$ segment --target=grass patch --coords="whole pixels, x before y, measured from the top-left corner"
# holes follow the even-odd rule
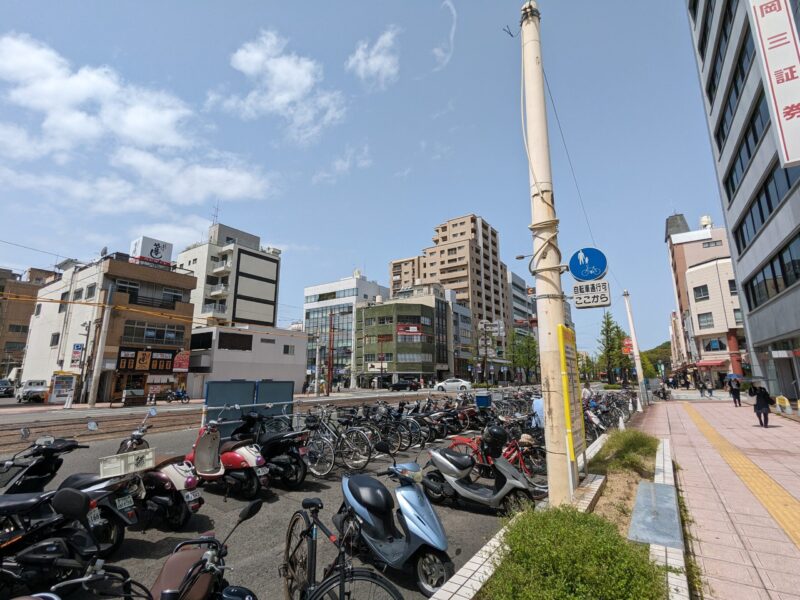
[[[633,429],[628,429],[624,431],[615,431],[610,434],[606,443],[589,463],[589,472],[607,475],[611,471],[620,471],[627,470],[636,472],[641,478],[653,478],[654,458],[657,451],[659,442],[657,438]]]
[[[664,570],[650,561],[648,546],[631,544],[619,534],[614,525],[591,513],[581,513],[570,506],[542,511],[527,510],[509,525],[504,541],[505,547],[499,558],[498,568],[477,596],[482,600],[524,599],[529,600],[616,600],[620,599],[663,600],[667,597]]]

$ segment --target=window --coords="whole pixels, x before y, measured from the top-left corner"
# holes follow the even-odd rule
[[[754,309],[800,280],[800,233],[787,244],[757,273],[743,285],[750,309]]]
[[[698,0],[690,0],[688,9],[693,22],[694,21],[695,21],[697,13],[697,10]]]
[[[261,338],[260,342],[262,343],[269,344],[275,344],[276,342],[274,338]]]
[[[66,312],[69,299],[69,292],[63,292],[60,297],[60,301],[58,309],[58,313]]]
[[[698,325],[700,329],[706,329],[714,327],[713,314],[709,312],[707,313],[702,313],[698,314]]]
[[[711,72],[706,89],[709,104],[713,105],[714,99],[716,94],[729,41],[730,40],[731,30],[739,0],[727,0],[722,13],[719,37],[714,55],[713,62],[711,66]]]
[[[15,352],[24,351],[26,344],[23,342],[18,342],[10,341],[5,343],[4,348],[5,352]]]
[[[209,331],[207,332],[196,333],[191,335],[190,346],[190,350],[207,350],[212,348],[213,338],[213,333]]]
[[[392,324],[394,321],[394,317],[392,316],[381,316],[377,318],[377,320],[378,325]]]
[[[73,291],[73,295],[72,300],[75,301],[80,301],[83,299],[83,295],[84,291],[82,287]]]
[[[162,299],[169,302],[182,302],[183,298],[183,291],[179,289],[169,288],[165,287],[162,291]]]
[[[369,317],[371,318],[365,318],[364,321],[364,325],[367,326],[374,326],[376,321],[377,320],[373,317]]]
[[[788,169],[782,169],[778,162],[774,167],[752,199],[748,208],[743,211],[743,215],[738,225],[733,229],[733,235],[737,250],[741,254],[749,245],[771,215],[782,203],[790,191],[800,178],[800,166],[793,167]]]
[[[727,281],[729,286],[729,291],[732,296],[737,296],[738,294],[738,290],[735,279],[731,279]]]
[[[9,332],[14,333],[22,333],[27,334],[29,329],[28,325],[18,324],[9,324]]]
[[[744,131],[743,136],[736,151],[733,155],[732,164],[724,181],[725,190],[729,202],[732,200],[753,157],[766,129],[770,122],[769,111],[765,95],[762,93],[756,103],[755,108]]]
[[[97,288],[96,284],[89,284],[86,288],[86,296],[85,296],[87,300],[95,297],[96,293],[96,288]]]
[[[739,100],[755,55],[755,48],[749,28],[745,35],[734,66],[729,89],[720,111],[721,117],[715,133],[715,139],[719,152],[723,148],[731,127]]]
[[[724,341],[720,339],[711,339],[706,341],[703,348],[707,351],[723,351],[727,349],[727,347]]]
[[[433,357],[431,353],[398,353],[397,362],[402,363],[412,363],[431,362],[433,361]]]
[[[35,307],[34,314],[35,316],[39,316],[41,313],[42,305],[41,303],[37,303]]]
[[[60,334],[61,333],[57,332],[51,334],[50,345],[52,347],[58,346],[60,339]]]
[[[116,283],[116,290],[123,293],[138,293],[140,287],[138,282],[131,281],[118,279]]]
[[[701,301],[709,299],[709,295],[708,286],[704,284],[705,285],[698,286],[693,288],[694,296],[695,301]]]
[[[185,326],[161,323],[151,323],[140,321],[129,320],[125,322],[123,333],[123,342],[139,344],[171,345],[182,346],[183,344],[185,332]]]
[[[722,246],[722,241],[720,240],[715,240],[711,241],[703,242],[702,247],[705,248],[715,247]]]
[[[733,310],[735,321],[736,324],[739,325],[743,323],[743,316],[741,308],[734,308]]]
[[[698,38],[698,52],[703,62],[705,61],[705,55],[710,33],[710,28],[713,18],[715,4],[715,0],[707,0],[703,12],[700,32]]]
[[[252,335],[226,332],[220,332],[217,345],[218,349],[249,351],[252,351]]]
[[[206,284],[209,285],[217,285],[219,282],[219,278],[215,276],[207,275],[206,278]]]
[[[220,257],[218,256],[210,256],[210,260],[212,263],[216,263],[220,262]]]

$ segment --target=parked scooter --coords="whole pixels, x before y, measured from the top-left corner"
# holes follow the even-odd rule
[[[386,475],[400,483],[395,490],[398,506],[397,513],[398,529],[393,515],[394,505],[391,492],[379,481],[365,474],[345,475],[342,479],[343,503],[333,520],[345,543],[354,554],[361,552],[370,560],[397,569],[413,568],[420,591],[429,598],[454,574],[454,566],[447,552],[448,542],[440,519],[417,484],[422,481],[422,471],[416,462],[397,465],[393,458],[393,466],[377,475]],[[389,444],[381,440],[375,446],[376,451],[389,454]]]
[[[300,448],[304,447],[305,443],[308,438],[308,431],[285,431],[277,432],[267,431],[264,425],[267,417],[255,411],[251,411],[241,416],[242,424],[233,431],[231,438],[235,440],[248,440],[253,441],[259,446],[261,455],[265,460],[271,479],[279,478],[280,482],[288,489],[297,489],[302,486],[307,474],[307,464],[302,458]]]
[[[190,399],[188,394],[185,390],[181,389],[167,391],[166,400],[169,404],[174,401],[178,401],[183,404],[188,403]]]
[[[502,451],[508,439],[506,431],[500,426],[490,426],[483,431],[482,442],[484,456],[491,456],[493,460],[491,466],[494,478],[494,486],[471,481],[470,474],[475,464],[474,457],[445,448],[429,449],[430,459],[425,468],[432,464],[435,468],[425,473],[422,483],[427,497],[434,503],[441,503],[448,499],[462,499],[493,508],[501,508],[506,512],[512,512],[522,505],[533,500],[525,476],[502,457]]]
[[[149,521],[155,518],[161,518],[172,531],[179,531],[188,523],[192,514],[198,511],[204,502],[198,487],[198,480],[191,463],[187,461],[184,455],[155,457],[155,466],[140,473],[144,488],[144,497],[135,498],[137,508],[144,520]],[[144,437],[148,427],[147,418],[157,416],[157,410],[151,407],[139,427],[125,440],[121,442],[117,454],[123,454],[150,448]]]
[[[40,492],[52,481],[63,464],[62,456],[77,449],[90,447],[80,444],[74,439],[54,438],[50,436],[43,436],[34,441],[28,448],[16,453],[0,467],[0,477],[5,487],[2,494],[18,494]],[[29,437],[30,431],[24,427],[21,436],[23,440]]]
[[[232,440],[222,443],[217,421],[211,420],[199,430],[198,435],[190,453],[185,457],[194,467],[201,484],[210,483],[220,483],[226,486],[226,499],[230,490],[239,493],[243,499],[253,499],[258,495],[262,487],[267,487],[269,480],[269,470],[259,448],[249,440]]]

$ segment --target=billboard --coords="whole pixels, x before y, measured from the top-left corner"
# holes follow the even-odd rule
[[[577,352],[575,332],[566,326],[558,324],[558,336],[561,362],[562,382],[567,432],[568,449],[570,461],[577,464],[577,456],[585,451],[585,442],[583,408],[581,394],[577,358]]]
[[[800,47],[797,27],[789,0],[749,0],[748,12],[757,50],[769,106],[781,164],[785,168],[800,165]]]
[[[144,236],[142,236],[131,243],[129,255],[131,262],[144,262],[166,266],[170,266],[172,261],[172,244]]]
[[[118,354],[116,369],[121,372],[138,372],[159,373],[168,374],[173,372],[173,362],[176,352],[175,350],[158,350],[135,348],[130,348],[120,347]]]

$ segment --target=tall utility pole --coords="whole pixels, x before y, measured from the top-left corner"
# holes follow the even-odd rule
[[[527,118],[524,134],[529,167],[531,213],[532,217],[533,252],[531,273],[535,278],[536,302],[539,325],[539,343],[541,362],[541,379],[544,404],[549,500],[551,507],[571,502],[572,475],[568,457],[565,407],[557,326],[565,324],[564,297],[561,285],[562,263],[557,240],[558,222],[554,201],[550,157],[540,33],[540,13],[535,0],[528,0],[522,7],[521,27],[524,107]]]
[[[115,288],[115,283],[110,283],[105,298],[105,305],[100,332],[99,339],[95,347],[94,366],[93,366],[90,390],[88,400],[89,407],[95,407],[99,391],[100,381],[103,372],[104,352],[107,340],[110,319]]]
[[[334,328],[333,321],[334,314],[332,310],[329,314],[329,342],[328,349],[327,372],[326,396],[330,396],[332,383],[333,358],[334,338]]]
[[[634,361],[637,373],[639,396],[637,406],[637,412],[643,412],[643,403],[646,398],[646,389],[644,383],[644,372],[642,366],[639,348],[636,335],[630,302],[630,295],[628,290],[624,290],[623,295],[625,303],[629,325],[631,332],[631,338],[633,347]]]
[[[316,344],[315,355],[315,397],[319,398],[320,394],[320,345],[321,337],[318,332],[315,337]]]

